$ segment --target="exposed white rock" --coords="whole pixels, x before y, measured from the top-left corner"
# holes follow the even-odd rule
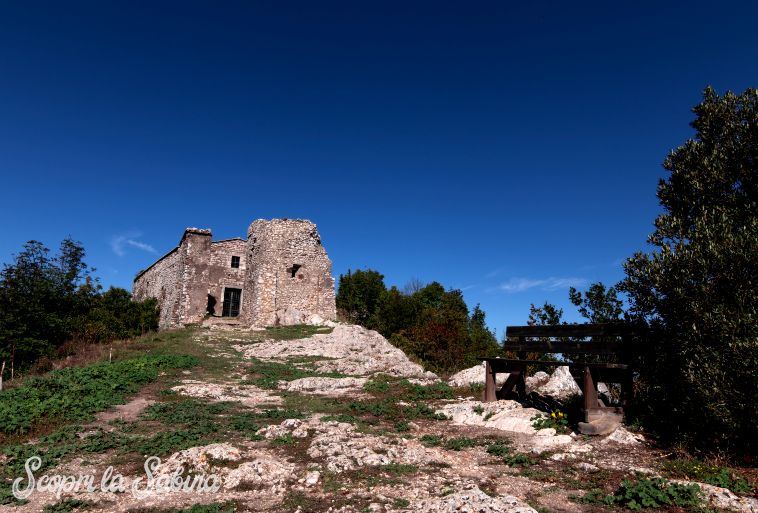
[[[529,393],[537,389],[547,383],[550,379],[550,375],[543,371],[538,371],[533,375],[525,378],[526,392]]]
[[[306,438],[308,435],[308,430],[301,420],[297,419],[287,419],[278,425],[273,424],[260,429],[255,433],[267,439],[271,439],[284,436],[290,434],[295,438]]]
[[[316,471],[312,471],[308,472],[305,478],[305,484],[308,486],[314,486],[319,482],[320,476],[320,472]]]
[[[438,380],[437,375],[426,371],[419,365],[410,361],[402,351],[391,344],[377,332],[359,326],[338,324],[331,333],[317,334],[305,339],[276,341],[269,340],[253,345],[239,345],[234,347],[247,358],[253,357],[264,359],[284,359],[296,356],[320,357],[324,358],[313,363],[322,372],[337,372],[352,376],[368,376],[381,373],[396,377],[419,378],[430,380]]]
[[[281,403],[281,397],[273,395],[253,385],[227,384],[210,383],[192,380],[183,380],[181,385],[172,387],[172,390],[186,396],[208,399],[215,402],[230,401],[238,401],[248,407],[256,407],[262,404],[268,404],[272,405]]]
[[[460,371],[449,378],[447,382],[449,386],[458,387],[468,386],[472,384],[479,384],[483,385],[485,382],[485,364],[483,361],[481,364]],[[508,373],[496,374],[496,381],[498,385],[502,385],[507,380]]]
[[[744,513],[754,513],[758,512],[758,499],[751,497],[740,497],[727,489],[703,483],[694,483],[700,486],[701,490],[706,501],[717,508]],[[684,484],[690,484],[690,482],[684,481],[674,481]]]
[[[347,393],[354,394],[362,389],[368,378],[357,378],[351,377],[341,378],[319,377],[308,377],[286,382],[279,382],[279,388],[289,391],[310,394],[337,396],[343,395]]]
[[[538,513],[534,509],[512,496],[506,495],[492,497],[484,493],[477,487],[440,497],[434,497],[420,500],[412,505],[413,511],[428,513],[445,513],[452,512],[475,513]]]
[[[568,366],[561,366],[556,369],[546,383],[535,390],[538,394],[560,401],[564,401],[576,395],[582,395],[581,390],[574,379],[570,374]]]
[[[224,488],[229,489],[237,488],[241,484],[251,484],[263,486],[268,488],[273,486],[279,492],[283,491],[284,485],[295,478],[296,465],[282,460],[272,454],[261,451],[253,461],[243,463],[236,468],[229,470],[224,480]]]
[[[523,408],[517,401],[504,400],[485,403],[468,399],[462,401],[442,405],[438,411],[451,418],[453,422],[457,424],[481,426],[512,432],[532,435],[536,433],[531,420],[534,416],[540,413],[537,409]]]
[[[638,445],[644,443],[644,437],[640,434],[631,433],[621,425],[615,431],[601,442],[605,444],[610,443],[615,443],[625,445]]]
[[[438,450],[426,448],[416,440],[391,438],[382,436],[369,435],[356,432],[354,426],[348,423],[328,422],[317,426],[317,431],[307,452],[311,458],[324,461],[326,468],[333,472],[339,472],[356,469],[365,466],[377,466],[393,463],[422,465],[441,460]]]
[[[232,461],[237,461],[241,458],[240,451],[238,448],[226,443],[219,443],[190,448],[173,454],[163,462],[161,464],[156,471],[157,474],[172,474],[179,466],[196,472],[209,472],[211,469],[211,460]]]

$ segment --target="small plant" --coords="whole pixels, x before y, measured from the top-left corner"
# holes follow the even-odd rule
[[[474,439],[465,437],[460,437],[458,438],[453,438],[446,440],[444,444],[444,448],[449,450],[458,451],[468,448],[473,447],[480,445],[480,442]]]
[[[271,440],[274,445],[291,445],[295,443],[295,439],[293,437],[291,433],[287,433],[276,437]]]
[[[521,467],[523,468],[528,467],[534,464],[534,461],[528,455],[521,453],[517,453],[517,454],[505,456],[503,460],[508,466],[515,467]]]
[[[602,491],[596,489],[589,492],[579,499],[581,502],[603,504],[610,506],[616,505],[635,510],[646,508],[656,508],[666,506],[675,506],[695,509],[701,507],[703,499],[700,487],[695,484],[687,485],[672,483],[662,478],[655,478],[651,479],[643,478],[635,482],[628,480],[623,480],[621,485],[613,495],[603,495]]]
[[[548,415],[546,414],[539,414],[532,418],[532,426],[537,430],[553,428],[557,432],[562,433],[568,431],[568,418],[561,410],[555,410]]]
[[[716,486],[728,489],[736,493],[749,493],[753,491],[755,487],[747,480],[729,468],[712,465],[707,464],[697,459],[680,458],[665,462],[662,468],[672,476],[695,480]]]
[[[428,447],[433,447],[441,445],[442,441],[443,441],[441,437],[434,435],[427,434],[420,437],[420,442],[424,445]]]
[[[69,513],[83,509],[87,509],[95,504],[90,501],[75,499],[67,499],[55,504],[49,505],[44,508],[43,513]]]
[[[511,448],[509,443],[504,441],[495,441],[497,442],[490,443],[487,447],[487,453],[497,457],[504,458],[508,457],[511,453]]]
[[[483,420],[487,421],[491,419],[495,414],[495,412],[493,411],[489,411],[484,415]]]
[[[408,423],[409,422],[401,421],[397,423],[396,423],[394,427],[395,427],[395,431],[400,432],[406,432],[410,431],[410,427]]]
[[[378,467],[379,469],[388,473],[397,474],[403,474],[416,473],[418,470],[418,466],[409,464],[403,464],[391,463],[384,465]]]
[[[410,504],[410,502],[406,499],[402,498],[398,498],[393,501],[393,506],[396,508],[407,508]]]
[[[476,405],[472,408],[473,410],[473,412],[479,415],[482,415],[484,412],[484,408],[480,405]]]

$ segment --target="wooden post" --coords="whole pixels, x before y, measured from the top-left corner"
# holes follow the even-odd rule
[[[489,361],[485,361],[485,384],[483,396],[483,402],[491,402],[496,401],[496,374],[493,369]]]
[[[584,367],[584,385],[583,389],[584,399],[584,404],[585,422],[591,422],[591,412],[598,409],[598,396],[596,386],[591,371],[589,367]]]
[[[3,389],[3,376],[5,369],[6,363],[5,359],[4,361],[3,359],[2,366],[0,369],[0,391],[4,390]]]

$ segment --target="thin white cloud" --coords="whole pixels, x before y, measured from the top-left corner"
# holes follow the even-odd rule
[[[536,288],[540,290],[551,291],[561,289],[566,289],[570,287],[579,287],[586,284],[587,280],[583,278],[573,277],[552,277],[541,279],[535,279],[520,277],[516,277],[500,284],[497,288],[507,293],[517,293]]]
[[[138,232],[133,232],[126,234],[113,236],[110,243],[113,252],[118,256],[125,256],[127,247],[131,247],[150,253],[157,253],[154,247],[146,243],[137,240],[142,234]]]

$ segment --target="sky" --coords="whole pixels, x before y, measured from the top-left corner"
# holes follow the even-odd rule
[[[177,244],[186,226],[211,228],[216,239],[245,236],[248,224],[257,218],[308,218],[317,224],[337,277],[349,269],[376,269],[399,288],[414,279],[462,290],[470,308],[479,303],[500,337],[506,325],[525,324],[530,304],[548,301],[564,308],[566,321],[582,320],[568,300],[568,287],[584,288],[598,280],[610,285],[623,278],[623,259],[642,249],[660,210],[655,193],[665,155],[693,135],[691,110],[708,84],[721,93],[758,86],[758,2],[329,2],[182,1],[72,2],[0,2],[0,167],[2,231],[0,261],[9,262],[29,238],[55,248],[67,235],[82,242],[102,284],[130,288],[134,275]]]

